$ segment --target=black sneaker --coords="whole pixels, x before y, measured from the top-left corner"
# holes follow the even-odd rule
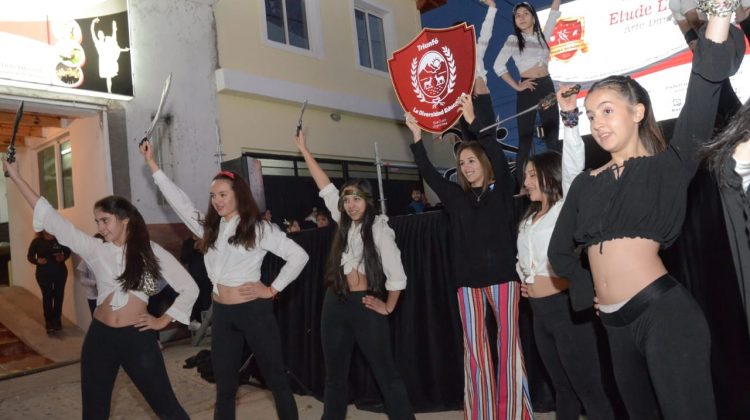
[[[55,331],[61,331],[62,329],[62,324],[61,319],[57,319],[54,321],[54,325],[53,327]]]
[[[53,332],[55,331],[54,324],[53,322],[49,321],[45,321],[45,325],[46,331],[48,334]]]

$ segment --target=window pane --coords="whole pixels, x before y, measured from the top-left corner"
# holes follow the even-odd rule
[[[57,185],[57,176],[55,164],[55,148],[53,145],[38,152],[37,156],[38,158],[39,177],[40,189],[40,195],[46,198],[53,208],[59,208],[58,204]]]
[[[309,49],[309,45],[304,0],[286,0],[286,11],[289,35],[289,43],[294,46],[306,49]]]
[[[379,17],[368,13],[368,22],[370,33],[372,54],[373,68],[384,71],[386,71],[386,53],[382,19]]]
[[[283,8],[283,0],[265,0],[266,12],[267,32],[268,39],[271,40],[282,43],[286,43],[286,38],[284,25]]]
[[[72,149],[70,141],[67,141],[60,144],[60,154],[61,170],[62,182],[63,208],[73,207],[74,203],[74,199],[72,175],[73,168],[72,155]]]
[[[355,10],[355,18],[357,29],[357,33],[359,56],[359,62],[361,66],[367,67],[371,67],[369,44],[367,33],[366,14],[359,10]]]

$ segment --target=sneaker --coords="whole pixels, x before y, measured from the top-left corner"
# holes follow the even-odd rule
[[[63,329],[61,320],[59,319],[58,319],[53,322],[53,327],[55,331],[60,331]]]
[[[45,326],[47,334],[52,333],[55,331],[54,325],[53,323],[49,321],[45,321]]]
[[[194,320],[190,322],[190,323],[188,326],[189,331],[197,331],[200,329],[201,325],[201,323],[197,321]]]

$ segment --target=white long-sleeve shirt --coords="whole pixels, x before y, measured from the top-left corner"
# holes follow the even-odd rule
[[[373,239],[375,246],[380,257],[384,274],[386,278],[385,289],[389,291],[402,290],[406,288],[407,279],[400,256],[400,251],[395,241],[395,233],[388,224],[388,217],[383,215],[377,215],[372,225]],[[361,223],[352,223],[347,236],[347,247],[342,254],[341,263],[345,275],[355,269],[366,276],[363,254],[364,246],[361,233]],[[338,208],[339,196],[339,191],[333,184],[329,184],[319,191],[319,195],[324,201],[333,218],[338,224],[341,216]]]
[[[547,257],[547,251],[554,228],[563,205],[567,191],[576,176],[584,169],[585,159],[585,150],[583,141],[577,127],[572,128],[564,127],[564,133],[562,163],[562,179],[563,197],[559,200],[542,216],[535,222],[533,222],[533,215],[522,221],[517,239],[518,259],[516,267],[519,276],[526,283],[533,283],[536,275],[551,277],[557,277]]]
[[[546,65],[549,60],[549,48],[542,42],[540,42],[536,33],[530,34],[523,34],[525,43],[523,52],[520,51],[518,45],[518,39],[515,34],[509,35],[495,61],[493,68],[498,76],[508,72],[506,65],[508,60],[512,57],[520,74],[538,65]],[[544,36],[548,40],[557,21],[561,14],[560,10],[550,10],[547,21],[543,29]],[[490,12],[488,12],[488,17],[490,16]]]
[[[138,291],[124,291],[118,278],[125,271],[125,248],[93,237],[79,230],[55,211],[46,199],[40,197],[34,209],[33,226],[35,231],[46,230],[55,236],[60,243],[68,247],[82,258],[91,269],[96,279],[97,294],[97,306],[105,301],[108,295],[112,294],[110,305],[114,311],[126,306],[131,295],[147,303],[149,299],[145,293]],[[199,293],[196,283],[182,265],[167,251],[151,241],[151,247],[160,265],[162,277],[179,295],[166,313],[178,321],[188,325],[191,311]]]
[[[281,291],[299,276],[309,258],[306,252],[296,243],[274,225],[264,221],[256,225],[256,240],[255,247],[248,249],[241,245],[230,244],[227,240],[234,235],[240,219],[239,214],[228,220],[221,218],[218,236],[213,247],[208,250],[204,257],[207,273],[213,284],[213,293],[219,294],[217,284],[235,287],[247,282],[260,282],[262,261],[269,251],[285,260],[285,264],[271,284],[276,291]],[[204,219],[203,214],[194,206],[189,197],[160,170],[154,173],[153,177],[161,192],[182,221],[196,235],[202,238],[204,230],[200,221]]]

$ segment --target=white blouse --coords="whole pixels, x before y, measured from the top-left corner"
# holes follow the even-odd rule
[[[276,291],[280,292],[299,276],[309,258],[305,250],[288,237],[276,226],[264,221],[256,226],[256,246],[248,250],[243,245],[231,245],[228,241],[235,233],[240,217],[236,215],[230,220],[221,219],[217,238],[213,248],[208,249],[204,257],[207,273],[213,284],[213,293],[219,295],[217,284],[235,287],[247,282],[260,282],[262,261],[269,251],[287,261],[271,284]],[[163,195],[186,226],[197,236],[203,237],[203,227],[200,221],[204,219],[203,214],[195,208],[189,197],[160,170],[153,174],[153,178]]]
[[[562,178],[563,198],[559,200],[543,215],[536,222],[532,222],[533,215],[522,221],[520,227],[517,241],[518,257],[516,268],[519,275],[525,283],[534,283],[536,275],[551,277],[557,277],[547,257],[548,246],[557,220],[564,203],[565,194],[576,176],[584,169],[585,159],[585,147],[577,127],[572,128],[564,127],[564,133],[562,163]]]
[[[735,166],[734,170],[742,179],[742,185],[743,191],[747,191],[750,184],[750,161],[743,161],[735,158]]]
[[[406,282],[407,278],[403,268],[399,249],[395,241],[395,233],[388,224],[388,217],[383,215],[377,215],[372,225],[373,239],[382,263],[383,271],[386,277],[385,288],[389,291],[402,290],[406,288]],[[344,251],[341,258],[341,264],[345,275],[355,269],[366,276],[363,254],[363,244],[360,223],[352,223],[348,233],[347,242],[347,247]],[[339,191],[333,184],[329,184],[319,191],[319,195],[324,201],[334,220],[339,224],[340,214],[338,207],[339,197]]]
[[[125,248],[93,237],[79,230],[55,211],[46,199],[40,197],[34,209],[33,226],[35,231],[46,230],[55,236],[60,243],[68,247],[85,261],[93,272],[96,279],[97,297],[98,306],[112,293],[110,305],[114,311],[126,306],[130,294],[147,303],[149,299],[147,295],[139,291],[126,291],[121,288],[121,283],[117,278],[125,271]],[[182,265],[166,250],[152,241],[151,246],[161,268],[162,277],[179,295],[166,313],[179,322],[188,324],[193,305],[199,293],[196,283]]]
[[[539,40],[537,34],[534,33],[530,34],[523,34],[525,45],[522,53],[518,47],[518,39],[515,34],[509,35],[495,61],[493,68],[498,76],[508,72],[506,65],[507,61],[512,57],[520,74],[538,65],[542,65],[546,66],[549,60],[549,48]],[[549,41],[552,31],[558,19],[561,15],[560,11],[551,10],[543,30],[544,37]]]

